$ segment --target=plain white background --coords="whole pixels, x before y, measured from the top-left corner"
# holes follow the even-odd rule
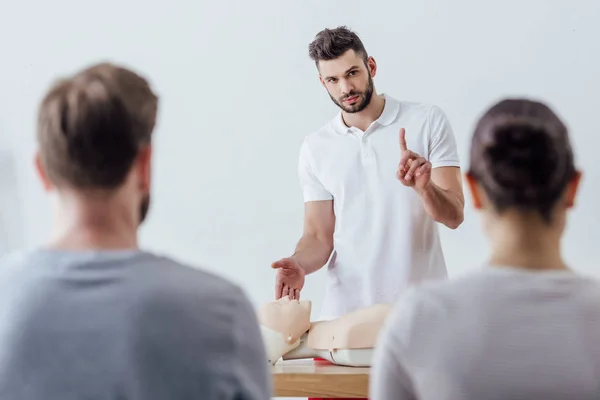
[[[597,234],[600,174],[594,162],[600,142],[597,120],[600,107],[600,2],[596,0],[515,0],[496,2],[475,0],[367,1],[344,0],[264,1],[174,1],[106,0],[101,2],[23,0],[0,5],[0,146],[2,198],[2,249],[37,246],[45,241],[51,227],[50,200],[36,180],[32,166],[36,107],[53,79],[99,61],[113,61],[132,67],[148,78],[160,97],[160,113],[155,139],[154,181],[151,212],[141,236],[144,247],[213,271],[242,285],[256,306],[273,299],[274,274],[269,264],[291,253],[302,231],[303,205],[296,171],[299,146],[305,135],[328,121],[337,111],[317,79],[317,72],[307,53],[308,44],[320,29],[346,24],[357,32],[379,65],[375,88],[399,99],[438,104],[448,115],[454,128],[464,169],[468,166],[469,139],[476,119],[491,103],[505,96],[525,96],[547,101],[570,126],[578,163],[584,173],[579,200],[571,215],[563,246],[567,260],[582,273],[600,275],[597,260]],[[478,267],[485,259],[488,247],[468,198],[465,223],[456,231],[440,228],[450,273],[454,277]],[[322,271],[309,277],[302,297],[312,300],[316,310],[322,302],[325,276]]]

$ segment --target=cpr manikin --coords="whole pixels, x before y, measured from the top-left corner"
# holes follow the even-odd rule
[[[293,300],[286,297],[266,305],[259,311],[259,318],[262,328],[269,360],[274,365],[280,358],[284,360],[314,358],[320,358],[325,359],[335,364],[349,366],[370,366],[373,353],[379,332],[392,308],[390,304],[377,304],[354,311],[330,321],[324,321],[310,322],[310,302]],[[279,322],[277,331],[280,336],[274,336],[268,332],[272,329],[274,320]],[[308,327],[298,336],[298,330],[303,326]],[[301,316],[301,319],[294,320],[293,316]],[[282,332],[289,332],[287,336]]]
[[[274,302],[269,303],[265,305],[258,310],[258,317],[269,363],[274,364],[284,355],[300,345],[300,339],[308,330],[310,326],[311,302],[307,301],[291,300],[286,296]]]

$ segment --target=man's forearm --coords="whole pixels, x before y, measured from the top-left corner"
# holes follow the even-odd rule
[[[314,236],[305,235],[300,240],[297,245],[295,252],[292,256],[300,265],[304,270],[307,275],[311,273],[315,272],[321,268],[326,264],[333,249],[333,246],[325,241]]]
[[[452,192],[441,188],[432,181],[426,189],[422,190],[419,194],[423,202],[426,212],[436,221],[443,224],[452,229],[456,229],[464,221],[464,200]]]

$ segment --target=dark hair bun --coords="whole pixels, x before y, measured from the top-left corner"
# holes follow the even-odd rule
[[[550,218],[550,213],[574,173],[573,158],[565,127],[551,110],[542,104],[524,100],[506,100],[493,107],[482,117],[474,134],[471,151],[471,174],[479,180],[490,199],[499,210],[510,208],[518,208],[525,211],[538,211],[546,218]]]
[[[508,196],[512,197],[515,202],[525,202],[533,204],[543,198],[546,191],[551,190],[551,183],[557,166],[555,153],[549,138],[542,130],[525,126],[501,127],[495,133],[495,144],[487,149],[485,156],[494,167],[491,171],[494,180],[498,187]]]

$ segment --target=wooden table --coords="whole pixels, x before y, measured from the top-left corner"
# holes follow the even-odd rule
[[[369,374],[370,368],[338,366],[325,361],[301,360],[290,360],[286,361],[280,360],[272,369],[275,397],[307,397],[340,398],[347,397],[368,398]]]

